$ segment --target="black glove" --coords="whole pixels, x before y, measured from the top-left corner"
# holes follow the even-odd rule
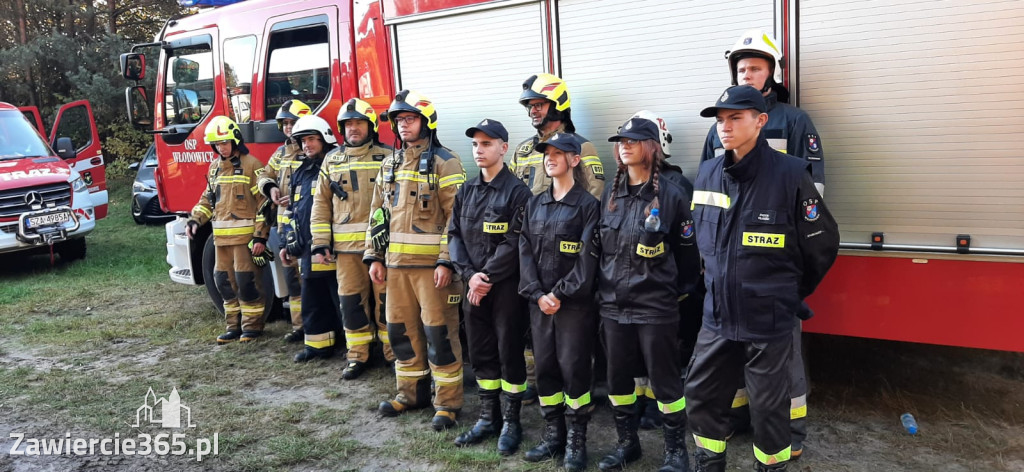
[[[197,233],[199,226],[199,225],[196,221],[192,220],[188,220],[186,224],[186,228],[191,228],[191,232],[193,235]]]
[[[294,257],[298,257],[302,255],[303,251],[297,233],[294,231],[286,231],[285,236],[286,252],[290,255]]]
[[[375,252],[382,253],[386,250],[389,244],[389,226],[391,215],[390,209],[384,207],[380,207],[371,215],[370,226],[370,238]]]
[[[277,222],[277,215],[276,206],[273,201],[268,198],[259,206],[257,213],[263,215],[266,223],[270,226],[276,226]]]
[[[272,252],[266,246],[265,242],[252,239],[248,245],[252,258],[253,263],[258,267],[265,267],[270,262],[275,261]],[[258,255],[252,254],[254,245],[259,242],[264,244],[264,250]]]

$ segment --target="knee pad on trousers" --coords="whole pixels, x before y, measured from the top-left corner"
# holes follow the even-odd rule
[[[447,326],[426,326],[424,327],[428,343],[428,360],[433,364],[437,366],[442,366],[449,365],[456,362],[456,358],[452,349],[451,343],[448,338],[448,330]]]
[[[239,295],[242,300],[253,300],[258,299],[260,295],[255,283],[255,277],[253,272],[236,272],[235,275],[237,284],[238,284]]]
[[[377,315],[377,323],[382,324],[386,324],[386,293],[380,293],[378,303],[376,307]]]
[[[366,315],[361,304],[361,295],[357,294],[350,295],[340,295],[340,305],[342,313],[342,319],[345,330],[357,330],[366,327]]]
[[[224,271],[214,271],[214,279],[215,285],[223,300],[235,300],[237,296],[232,289],[228,273]]]
[[[416,356],[410,339],[406,334],[406,326],[402,323],[388,323],[387,328],[392,350],[396,358],[401,361],[411,360]]]

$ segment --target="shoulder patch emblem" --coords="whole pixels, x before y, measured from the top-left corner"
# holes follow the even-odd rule
[[[821,150],[819,140],[817,136],[810,133],[807,137],[807,148],[809,152],[816,153]]]
[[[694,229],[694,224],[693,220],[688,220],[683,223],[681,230],[681,237],[684,239],[689,239],[693,237],[695,232]]]
[[[820,218],[820,212],[818,211],[818,207],[819,199],[808,199],[803,202],[803,216],[806,221],[810,222],[814,222]]]

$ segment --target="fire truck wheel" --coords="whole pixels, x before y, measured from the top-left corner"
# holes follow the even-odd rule
[[[57,244],[56,249],[61,258],[67,261],[71,261],[85,258],[86,254],[86,238],[77,238],[66,241]]]
[[[223,314],[223,300],[214,282],[213,271],[215,263],[215,248],[212,237],[208,237],[205,242],[202,253],[202,271],[204,284],[210,299],[219,313]],[[282,302],[275,295],[272,272],[268,269],[262,271],[262,289],[266,303],[264,309],[264,320],[268,322],[287,318],[282,316],[271,316],[276,312],[282,312]]]

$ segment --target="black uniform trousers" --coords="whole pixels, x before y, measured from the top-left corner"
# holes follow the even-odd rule
[[[564,414],[571,416],[589,415],[591,402],[590,388],[593,376],[592,357],[595,349],[598,326],[598,318],[592,305],[588,304],[580,306],[571,302],[564,303],[555,315],[544,314],[536,304],[530,304],[530,323],[533,339],[537,381],[537,388],[542,414],[545,419],[554,419]]]
[[[678,346],[678,315],[673,314],[669,323],[659,324],[636,324],[622,323],[606,317],[601,318],[603,339],[607,360],[609,399],[617,413],[631,414],[636,412],[636,386],[634,378],[642,375],[641,365],[645,366],[652,390],[663,415],[682,413],[686,405],[679,361]]]
[[[466,298],[463,304],[463,311],[470,357],[481,392],[503,390],[510,394],[519,394],[526,390],[526,369],[524,353],[524,337],[528,322],[523,315],[525,308],[525,301],[518,293],[518,277],[497,282],[482,300],[480,306],[473,306]]]
[[[792,337],[786,336],[768,341],[732,341],[715,333],[705,326],[699,333],[693,358],[690,363],[686,385],[687,415],[697,446],[716,453],[724,452],[726,436],[731,432],[727,415],[741,381],[745,382],[750,404],[751,423],[754,430],[754,442],[755,456],[764,463],[772,463],[764,458],[773,455],[777,461],[788,460],[790,443],[790,377],[788,369],[790,364]]]
[[[337,342],[337,337],[342,331],[342,327],[337,290],[337,280],[332,269],[329,276],[303,277],[301,285],[302,307],[302,323],[305,336],[305,344],[311,348],[333,350]],[[343,339],[340,346],[345,346]]]

